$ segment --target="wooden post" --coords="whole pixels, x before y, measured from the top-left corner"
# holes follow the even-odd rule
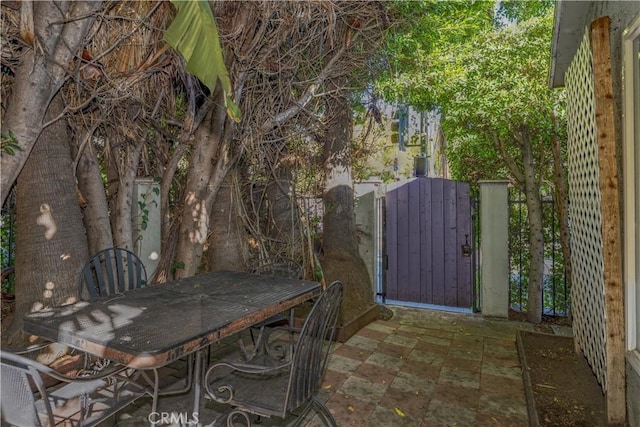
[[[614,121],[614,101],[611,67],[610,36],[610,17],[603,17],[591,22],[591,41],[592,45],[596,119],[598,144],[599,174],[601,198],[602,233],[605,289],[604,294],[606,326],[606,398],[608,424],[624,424],[626,416],[625,378],[624,313],[622,271],[622,256],[618,170],[616,158],[616,131]]]

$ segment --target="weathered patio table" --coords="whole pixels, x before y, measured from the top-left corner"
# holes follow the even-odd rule
[[[153,369],[161,367],[192,353],[197,353],[194,377],[194,412],[198,412],[201,382],[201,350],[225,337],[236,333],[279,313],[320,295],[321,283],[238,272],[221,271],[204,274],[108,296],[91,301],[83,301],[69,305],[49,308],[25,315],[23,328],[26,332],[138,369]]]

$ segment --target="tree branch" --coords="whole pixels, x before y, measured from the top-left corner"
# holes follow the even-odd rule
[[[488,129],[487,131],[490,135],[494,143],[495,148],[499,151],[503,158],[509,170],[512,174],[517,182],[523,186],[525,179],[524,175],[517,165],[514,158],[508,153],[503,142],[497,134],[493,129]]]
[[[288,120],[296,114],[308,104],[315,95],[316,92],[346,50],[346,46],[342,46],[325,66],[321,71],[316,79],[312,84],[308,86],[304,93],[293,106],[278,114],[272,119],[263,124],[261,128],[262,132],[267,133]]]

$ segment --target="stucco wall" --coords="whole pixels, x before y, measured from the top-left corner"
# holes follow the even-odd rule
[[[358,231],[359,247],[359,253],[367,267],[372,286],[374,296],[376,292],[375,285],[375,271],[374,267],[375,259],[375,191],[371,191],[358,197],[355,208],[356,226]]]

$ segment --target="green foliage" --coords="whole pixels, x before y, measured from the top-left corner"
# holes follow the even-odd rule
[[[441,115],[441,127],[446,140],[447,161],[453,178],[474,183],[481,179],[509,179],[518,186],[522,186],[523,155],[521,139],[524,131],[529,138],[534,158],[536,180],[551,183],[553,161],[550,146],[554,138],[564,139],[565,115],[562,90],[553,90],[548,87],[548,76],[553,19],[551,1],[530,2],[506,1],[495,10],[495,3],[473,2],[396,2],[396,11],[410,20],[397,28],[390,38],[387,47],[389,70],[377,84],[377,89],[388,99],[423,108],[437,108]],[[543,282],[545,311],[550,306],[562,313],[568,307],[557,304],[549,290],[564,283],[561,267],[546,270]],[[528,252],[529,236],[525,231],[519,245],[523,269],[517,273],[517,280],[522,282],[521,300],[526,307],[530,260]],[[563,258],[558,253],[558,246],[545,247],[545,258]],[[545,238],[559,243],[556,230],[545,225]],[[545,221],[554,216],[554,212],[544,210]],[[528,218],[525,210],[522,224],[528,227]],[[554,126],[554,116],[558,118],[559,124]],[[551,193],[547,187],[542,193]]]
[[[241,115],[240,108],[232,101],[232,88],[229,76],[225,65],[216,23],[208,1],[202,0],[185,1],[177,0],[171,0],[178,11],[177,15],[167,30],[164,37],[165,41],[181,53],[187,62],[186,70],[197,77],[213,92],[217,82],[219,80],[225,95],[224,98],[228,116],[236,122],[240,121]]]
[[[149,211],[145,202],[140,201],[138,202],[139,210],[141,213],[141,219],[140,224],[141,230],[146,230],[148,223]]]
[[[537,17],[542,17],[548,14],[551,9],[553,9],[555,2],[554,0],[529,0],[525,1],[521,0],[501,0],[497,11],[496,24],[512,22],[523,22],[529,19]]]
[[[453,46],[464,43],[476,33],[492,26],[493,10],[494,3],[489,1],[451,2],[432,0],[420,1],[396,1],[389,6],[389,12],[393,17],[393,21],[399,23],[388,32],[385,48],[382,53],[385,60],[379,61],[387,67],[376,83],[376,89],[387,100],[400,101],[426,111],[435,107],[437,103],[431,80],[442,78],[437,69],[441,66],[437,59]]]
[[[324,277],[324,275],[321,267],[320,264],[316,264],[315,266],[314,275],[314,279],[318,281],[322,281]]]
[[[171,268],[171,272],[173,276],[179,269],[184,271],[185,267],[185,262],[183,261],[179,261],[174,264],[175,265]]]
[[[496,179],[506,179],[508,176],[508,171],[492,144],[486,137],[462,132],[458,135],[455,126],[446,127],[450,134],[450,141],[446,148],[446,154],[451,175],[470,182],[477,182],[481,180]]]
[[[13,155],[15,154],[15,151],[20,150],[21,152],[22,148],[19,145],[19,143],[14,133],[10,130],[8,130],[7,135],[0,135],[0,153],[4,154]]]
[[[554,135],[553,116],[555,111],[562,123],[565,114],[562,101],[563,90],[549,90],[547,82],[552,31],[552,4],[547,1],[525,2],[512,1],[500,3],[496,17],[510,20],[514,25],[498,27],[494,18],[495,2],[442,2],[434,1],[402,2],[393,3],[391,10],[403,23],[394,28],[387,40],[385,54],[388,58],[388,70],[375,86],[386,98],[424,109],[437,108],[442,114],[442,128],[447,140],[447,158],[454,179],[468,180],[512,178],[501,153],[496,150],[493,139],[493,133],[506,142],[506,151],[519,161],[521,155],[515,136],[524,126],[530,130],[538,165],[551,166],[549,143]]]
[[[552,19],[549,15],[542,18],[535,18],[518,25],[483,31],[463,45],[459,45],[440,58],[439,72],[443,73],[439,79],[432,78],[432,92],[442,112],[442,127],[448,142],[447,153],[454,178],[468,180],[505,178],[514,178],[506,167],[505,159],[496,149],[493,136],[499,137],[504,143],[505,149],[519,164],[522,157],[517,139],[521,130],[525,128],[529,131],[537,161],[540,176],[549,176],[551,163],[549,144],[554,135],[553,113],[564,110],[560,101],[563,92],[548,88],[547,79],[550,58],[549,49],[552,32]]]
[[[3,209],[0,218],[0,269],[8,268],[13,266],[15,261],[15,243],[16,239],[15,232],[16,228],[15,219],[15,207],[13,197],[10,197],[5,206],[8,209]],[[15,291],[15,275],[11,274],[3,280],[1,285],[2,291],[13,295]]]
[[[142,195],[142,200],[138,200],[139,221],[139,225],[141,230],[146,230],[148,226],[149,220],[150,208],[159,209],[159,205],[158,201],[160,196],[160,189],[158,185],[154,186],[151,186],[149,190]],[[156,184],[158,180],[156,177]]]
[[[176,94],[175,102],[176,108],[175,114],[174,112],[176,118],[181,120],[185,118],[185,114],[187,110],[187,102],[185,94],[182,92],[180,92]]]

